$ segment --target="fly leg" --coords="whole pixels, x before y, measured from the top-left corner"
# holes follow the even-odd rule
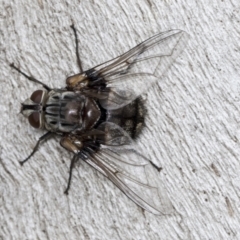
[[[74,165],[77,161],[79,158],[85,161],[87,159],[99,149],[93,141],[88,139],[87,140],[80,136],[72,135],[68,134],[70,135],[66,135],[61,139],[60,144],[62,147],[71,152],[75,154],[71,160],[68,182],[67,187],[64,193],[67,194],[70,188],[71,181],[72,175],[72,171],[74,167]]]
[[[83,70],[79,54],[78,47],[78,41],[77,32],[73,23],[70,27],[71,27],[74,33],[75,39],[76,53],[77,59],[77,63],[79,67],[80,71],[81,74],[83,72]]]
[[[32,152],[31,153],[25,160],[21,161],[20,162],[21,166],[22,165],[30,159],[35,153],[37,151],[40,144],[41,143],[46,140],[47,140],[55,134],[51,132],[47,132],[47,133],[40,137],[35,146]]]
[[[9,64],[11,65],[9,66],[13,68],[25,77],[30,81],[37,83],[41,85],[47,90],[49,91],[52,90],[51,88],[42,82],[38,80],[33,77],[30,76],[23,72],[12,63],[13,64]]]
[[[69,173],[69,175],[67,187],[65,191],[64,190],[64,194],[68,195],[68,190],[69,192],[72,176],[72,171],[74,167],[75,162],[76,162],[78,158],[77,154],[76,156],[75,154],[71,160],[70,168]]]
[[[71,181],[72,177],[72,171],[74,167],[75,162],[77,161],[79,157],[78,155],[81,150],[82,150],[83,146],[83,145],[82,141],[73,136],[69,135],[63,137],[60,142],[60,145],[67,150],[75,154],[71,160],[68,182],[66,190],[63,192],[67,195],[70,188]]]
[[[163,168],[156,165],[156,164],[149,159],[147,158],[143,155],[134,150],[133,150],[135,153],[136,154],[150,162],[150,163],[159,173],[162,169]]]
[[[151,161],[150,162],[150,163],[156,170],[160,172],[162,169],[163,168],[156,165],[156,164]]]

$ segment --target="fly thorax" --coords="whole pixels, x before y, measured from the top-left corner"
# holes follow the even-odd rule
[[[94,127],[100,118],[101,116],[101,111],[96,101],[91,98],[86,98],[82,113],[82,122],[84,130],[88,130]]]
[[[48,130],[58,132],[81,132],[86,130],[94,126],[100,115],[100,111],[95,101],[86,97],[80,93],[69,91],[60,92],[54,91],[50,91],[48,99],[45,106],[45,128]]]
[[[61,132],[70,132],[77,128],[82,128],[82,123],[81,114],[85,101],[85,97],[79,94],[69,91],[59,91],[52,90],[54,91],[49,92],[49,97],[46,103],[45,108],[45,128],[50,131]]]

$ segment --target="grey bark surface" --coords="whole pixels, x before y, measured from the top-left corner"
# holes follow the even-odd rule
[[[0,133],[0,239],[162,239],[166,240],[189,239],[240,239],[239,225],[240,155],[240,60],[240,2],[236,0],[232,1],[176,1],[138,0],[98,1],[15,1],[0,0],[0,87],[1,95],[0,102],[1,110]],[[79,72],[76,62],[74,39],[70,26],[74,22],[79,35],[80,56],[85,70],[119,55],[156,33],[172,29],[182,29],[189,33],[191,38],[182,54],[164,76],[145,95],[148,106],[148,122],[146,130],[139,140],[142,152],[162,167],[160,184],[164,187],[175,209],[175,214],[164,216],[156,216],[143,211],[110,182],[86,164],[81,163],[73,171],[72,187],[67,197],[63,194],[67,181],[71,155],[60,147],[58,138],[51,140],[42,146],[33,158],[22,167],[17,163],[28,155],[43,132],[32,128],[19,112],[21,103],[35,90],[41,87],[28,81],[8,66],[12,62],[26,72],[54,88],[64,87],[66,77]]]

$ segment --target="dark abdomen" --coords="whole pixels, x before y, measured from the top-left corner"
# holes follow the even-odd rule
[[[127,105],[122,108],[114,110],[107,110],[106,115],[106,121],[112,122],[118,125],[124,129],[133,139],[137,138],[140,133],[141,132],[144,125],[144,122],[145,110],[142,98],[138,98],[131,103]]]

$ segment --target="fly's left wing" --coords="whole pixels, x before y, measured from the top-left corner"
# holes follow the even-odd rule
[[[126,105],[134,100],[156,82],[160,80],[161,77],[171,65],[184,48],[188,39],[188,34],[181,30],[170,30],[156,35],[141,43],[127,52],[120,56],[107,62],[90,69],[84,73],[88,82],[84,85],[82,81],[82,74],[73,76],[74,78],[73,85],[68,87],[74,90],[79,90],[91,97],[98,98],[100,101],[102,106],[107,109],[117,109]]]

